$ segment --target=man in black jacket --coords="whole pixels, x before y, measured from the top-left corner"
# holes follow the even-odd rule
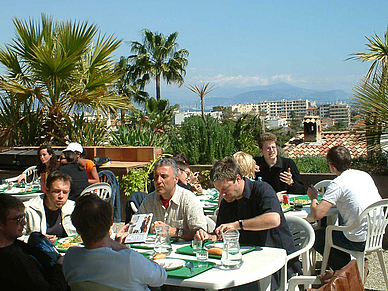
[[[256,157],[254,158],[259,169],[256,173],[256,178],[261,177],[263,181],[269,183],[274,189],[279,199],[282,198],[282,194],[288,193],[293,194],[306,194],[304,186],[301,180],[300,174],[295,162],[291,159],[278,156],[277,147],[277,139],[275,135],[271,133],[264,133],[260,136],[259,143],[259,148],[263,155],[262,157]]]
[[[16,239],[22,235],[23,229],[26,225],[24,209],[23,203],[15,197],[5,194],[0,194],[0,290],[16,290],[21,291],[26,290],[30,291],[61,290],[66,290],[67,286],[62,270],[62,265],[63,257],[59,258],[55,265],[45,270],[32,255],[34,251],[32,247],[21,241]]]
[[[293,238],[286,221],[279,202],[273,189],[267,183],[256,181],[252,181],[242,176],[241,171],[237,163],[232,158],[228,157],[215,162],[210,173],[210,178],[215,187],[223,198],[220,205],[215,232],[209,233],[200,228],[195,235],[195,238],[203,240],[210,239],[214,241],[218,240],[222,240],[222,234],[227,231],[236,229],[240,231],[239,243],[244,244],[272,247],[285,249],[288,254],[295,252]],[[289,279],[293,273],[301,273],[301,267],[298,258],[289,261],[287,270]],[[272,275],[271,282],[271,290],[277,290],[280,281],[279,272]]]

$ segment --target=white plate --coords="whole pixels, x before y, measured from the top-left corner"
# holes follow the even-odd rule
[[[160,259],[154,260],[157,264],[161,265],[164,269],[168,270],[172,270],[177,269],[182,267],[187,263],[183,260],[177,259],[169,259],[165,258],[167,259]]]
[[[9,190],[5,190],[4,193],[9,194],[13,194],[23,192],[26,190],[23,188],[13,188]]]
[[[206,245],[205,248],[206,249],[208,250],[215,247],[223,249],[223,243],[221,242],[217,242],[219,243],[214,243]]]

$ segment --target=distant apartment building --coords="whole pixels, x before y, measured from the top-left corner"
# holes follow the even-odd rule
[[[291,112],[295,112],[296,118],[303,119],[307,113],[307,108],[316,106],[315,102],[311,102],[306,99],[306,100],[299,99],[295,100],[287,100],[283,99],[279,101],[269,101],[265,100],[256,104],[251,103],[249,104],[242,104],[232,105],[230,108],[232,112],[238,113],[242,113],[257,114],[262,111],[268,116],[278,116],[280,115],[288,119],[291,117]]]
[[[350,124],[351,114],[351,108],[348,103],[340,102],[335,102],[337,103],[327,104],[321,104],[319,107],[319,115],[321,119],[328,118],[329,118],[333,119],[335,123],[342,122],[345,124],[349,125]]]
[[[265,122],[266,127],[269,129],[276,129],[282,127],[288,127],[288,122],[286,118],[279,116],[270,116]]]
[[[192,111],[186,110],[188,111],[181,112],[177,111],[175,114],[173,122],[174,125],[179,125],[183,122],[185,118],[192,116],[200,116],[202,115],[201,111]],[[216,119],[220,119],[222,117],[222,113],[221,111],[217,111],[215,112],[205,112],[205,115],[209,115]]]
[[[256,115],[263,111],[266,116],[267,121],[271,117],[276,117],[281,116],[289,120],[292,116],[292,112],[294,112],[297,119],[302,119],[306,116],[318,116],[322,119],[325,118],[329,118],[333,119],[335,123],[342,122],[346,124],[350,124],[351,110],[350,106],[346,103],[342,102],[338,102],[331,104],[322,104],[317,106],[315,101],[304,100],[300,99],[294,100],[287,100],[283,99],[279,101],[263,101],[258,103],[240,104],[236,104],[229,107],[232,112],[242,114],[251,114]]]

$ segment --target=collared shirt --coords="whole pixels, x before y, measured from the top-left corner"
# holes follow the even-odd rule
[[[264,157],[255,157],[256,164],[260,167],[260,172],[256,172],[256,177],[262,177],[262,180],[270,184],[276,192],[287,190],[286,191],[291,194],[306,194],[305,188],[301,179],[299,171],[295,163],[292,159],[277,156],[277,162],[271,168],[265,161]],[[288,170],[290,168],[293,180],[293,184],[289,185],[281,181],[280,180],[280,173]]]
[[[156,221],[161,221],[171,226],[171,227],[182,228],[187,231],[199,227],[207,230],[207,225],[203,210],[198,200],[192,192],[177,185],[174,193],[167,209],[164,208],[159,196],[156,191],[153,192],[146,196],[141,205],[138,213],[153,213],[152,223]]]

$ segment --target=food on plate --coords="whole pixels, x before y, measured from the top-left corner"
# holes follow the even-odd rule
[[[158,253],[153,256],[153,260],[164,259],[166,258],[166,254],[162,253]]]
[[[82,244],[83,242],[81,237],[77,235],[78,236],[69,237],[58,240],[56,244],[54,245],[59,249],[67,249],[74,246],[75,247],[80,247],[84,246]]]
[[[290,205],[286,204],[281,203],[283,204],[281,204],[282,210],[286,210],[286,209],[290,208]]]
[[[312,202],[308,199],[296,199],[293,201],[295,205],[295,203],[300,203],[307,204],[305,203],[310,203]]]
[[[67,249],[71,247],[82,247],[82,245],[78,243],[57,243],[56,247],[60,249]]]
[[[218,255],[222,256],[222,248],[217,247],[213,247],[209,249],[208,248],[208,253],[214,255]]]
[[[32,188],[29,188],[25,191],[28,192],[32,192]]]

